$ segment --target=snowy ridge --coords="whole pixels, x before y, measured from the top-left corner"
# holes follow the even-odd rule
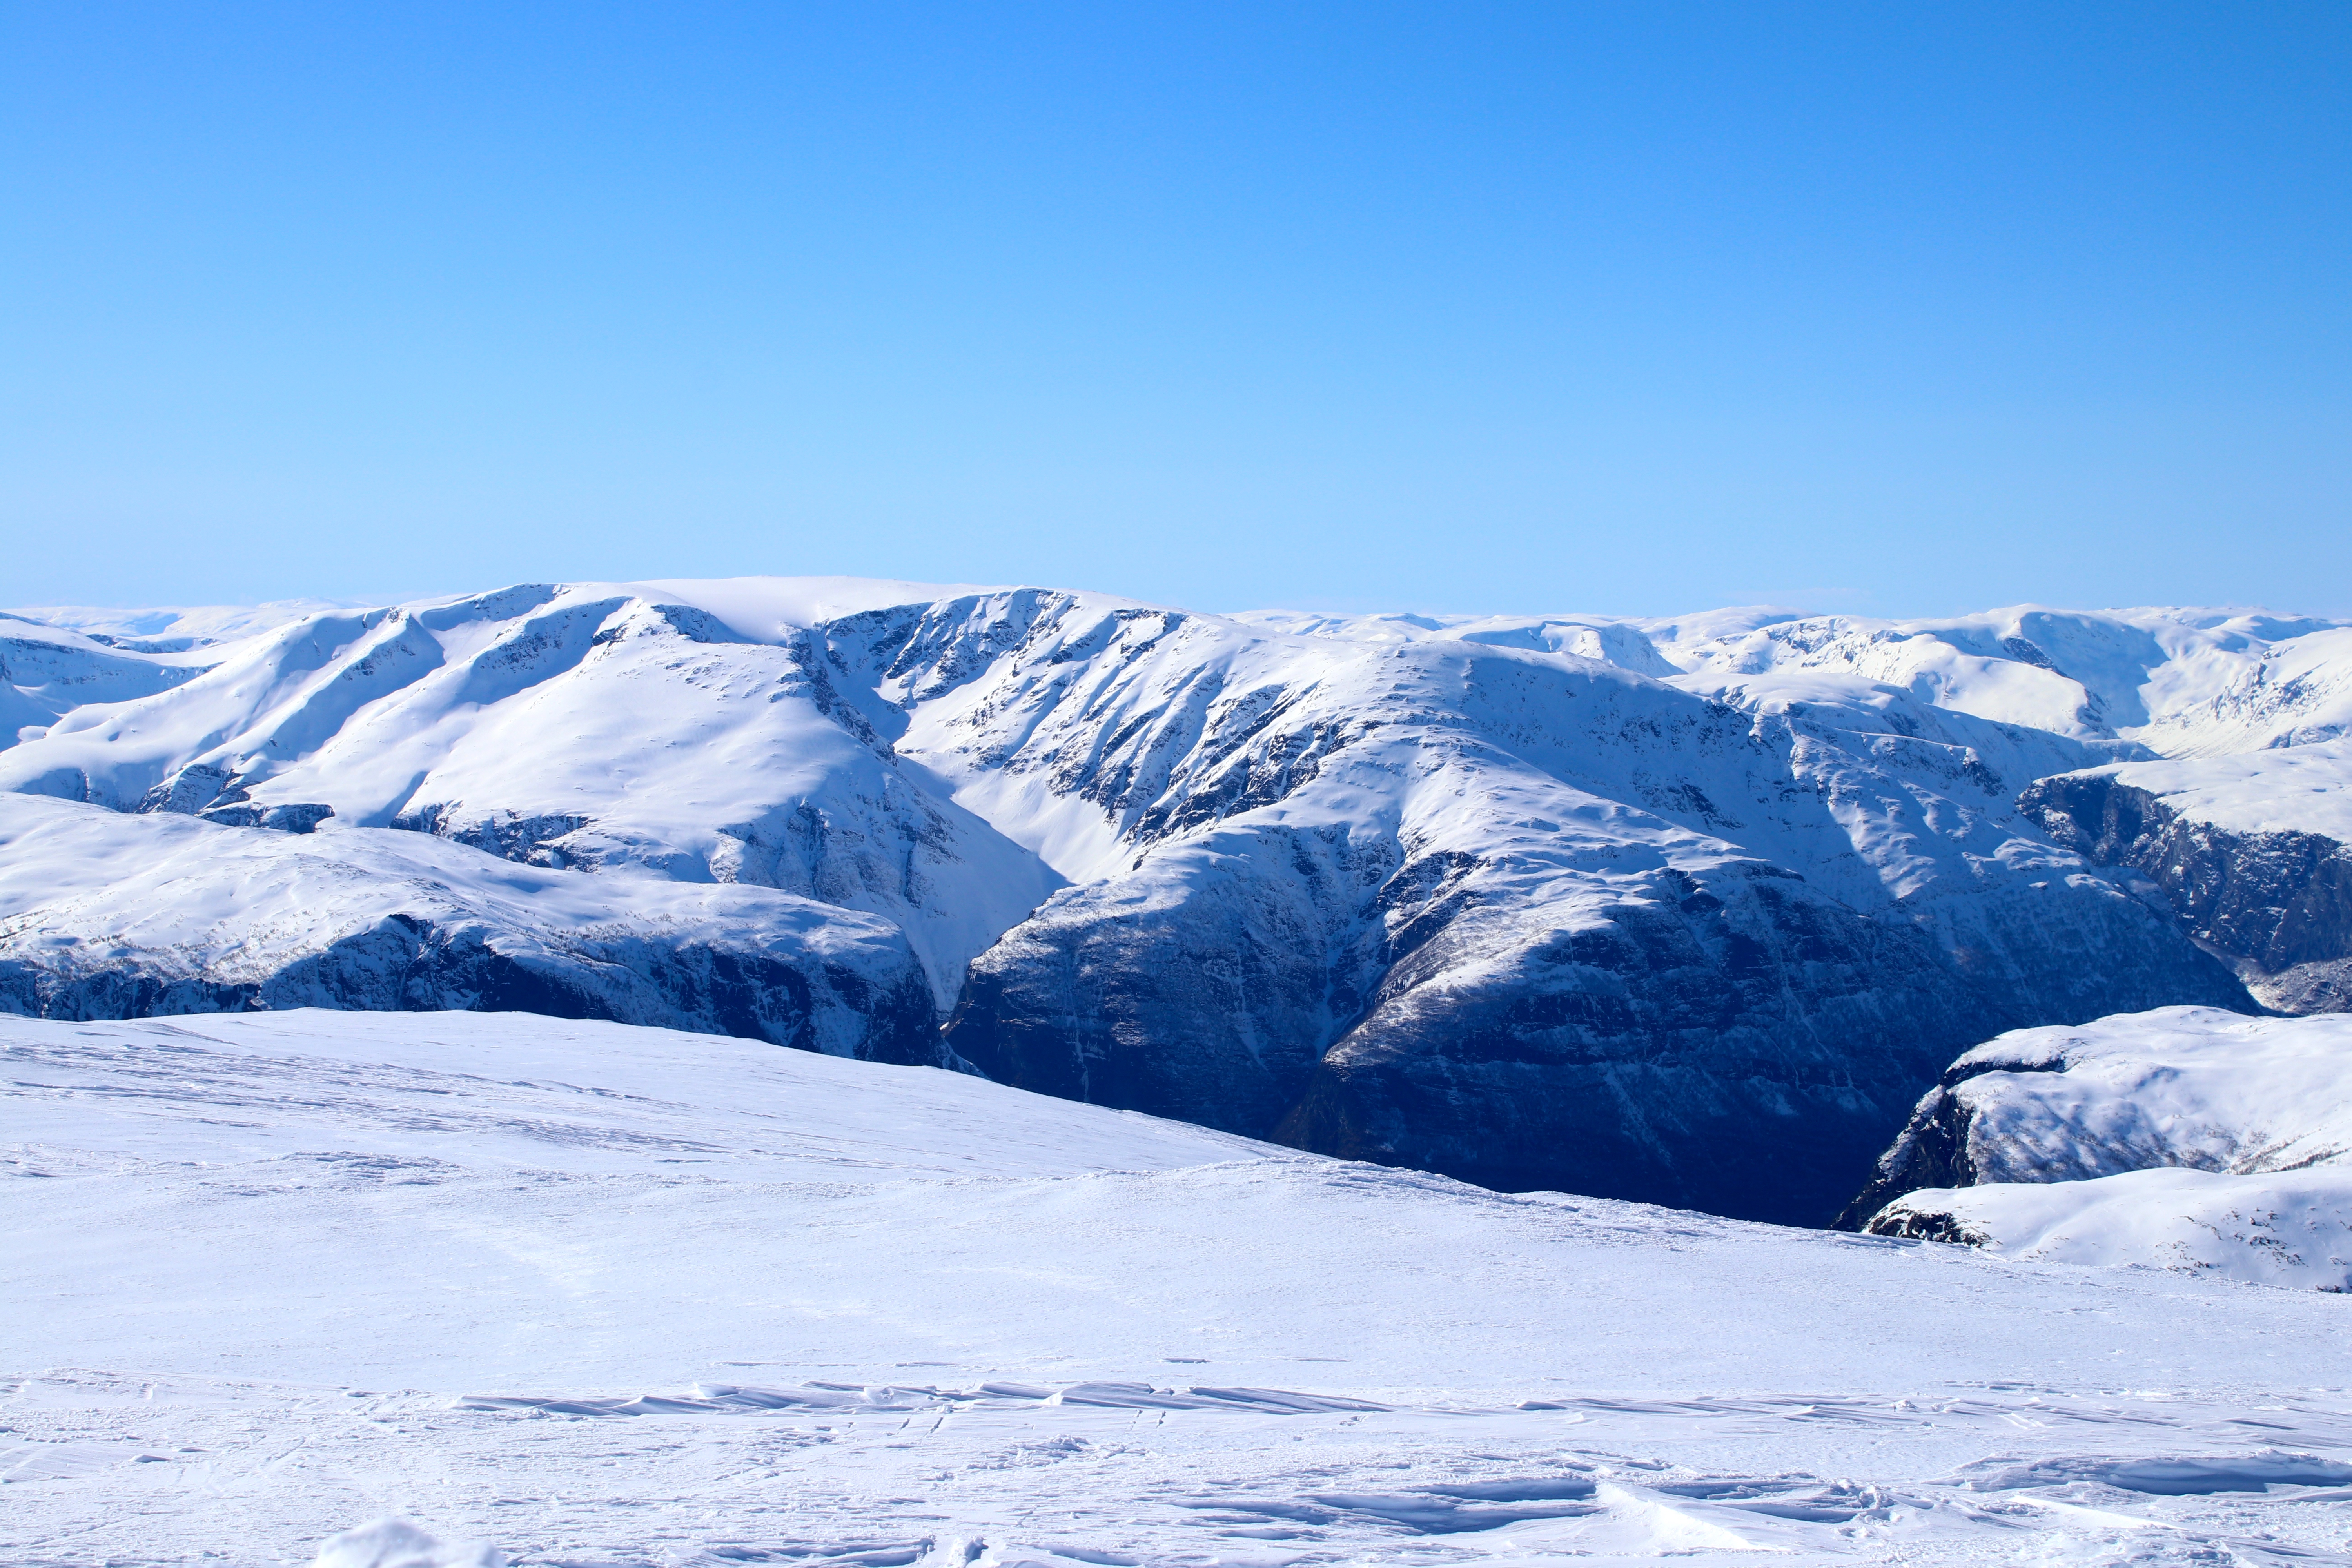
[[[2168,1008],[2076,1027],[2024,1030],[2004,1035],[1964,1055],[1921,1103],[1851,1215],[1873,1233],[1961,1240],[2027,1257],[2078,1263],[2137,1263],[2333,1290],[2352,1289],[2352,1016],[2249,1019],[2202,1008]]]
[[[2352,727],[2352,624],[2248,609],[2163,608],[2081,612],[2023,605],[1956,618],[1893,620],[1752,607],[1675,617],[1252,615],[1247,620],[1309,635],[1378,642],[1448,638],[1602,658],[1702,692],[1779,686],[1795,696],[1812,677],[1846,676],[1958,712],[2089,741],[2126,742],[2168,756],[2217,755],[2334,739]]]
[[[311,1006],[396,1010],[468,1006],[706,1027],[819,1051],[896,1060],[935,1060],[926,984],[901,932],[887,922],[765,889],[689,885],[644,876],[590,879],[507,862],[421,835],[357,827],[303,835],[226,826],[169,814],[123,816],[85,804],[0,794],[0,1010],[72,1019]]]

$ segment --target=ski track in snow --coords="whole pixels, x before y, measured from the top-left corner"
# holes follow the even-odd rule
[[[2352,1300],[2129,1269],[2077,1269],[1927,1244],[1798,1231],[1555,1194],[1506,1195],[1017,1091],[947,1072],[840,1060],[732,1039],[516,1015],[303,1012],[92,1024],[2,1019],[0,1278],[0,1560],[14,1564],[303,1563],[335,1531],[384,1515],[537,1565],[1482,1563],[1595,1561],[2325,1563],[2352,1562]]]

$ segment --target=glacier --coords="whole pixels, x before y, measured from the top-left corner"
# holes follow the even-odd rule
[[[1011,1085],[1513,1190],[1554,1189],[1818,1226],[1847,1206],[1918,1099],[1962,1052],[2000,1032],[2175,1005],[2326,1010],[2347,933],[2332,926],[2287,952],[2241,918],[2213,919],[2158,857],[2053,808],[2102,781],[2251,756],[2323,772],[2352,708],[2352,627],[2249,611],[2011,611],[1908,623],[1734,609],[1679,617],[1207,615],[1085,593],[824,578],[520,585],[399,605],[129,614],[25,609],[2,621],[0,816],[16,846],[55,837],[174,868],[172,893],[78,882],[70,857],[25,853],[0,884],[0,1006],[89,1018],[213,1008],[511,1006],[746,1035],[882,1061],[941,1064]],[[760,1016],[719,981],[750,966],[789,1002]],[[2309,844],[2294,875],[2325,904],[2330,851]],[[2296,797],[2297,834],[2341,846]]]

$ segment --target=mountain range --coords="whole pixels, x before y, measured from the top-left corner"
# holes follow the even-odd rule
[[[0,1009],[67,1019],[296,1007],[512,1009],[733,1034],[875,1060],[954,1068],[1016,1087],[1514,1190],[1549,1188],[1815,1226],[1891,1187],[1877,1162],[1960,1055],[2000,1034],[2183,1005],[2248,1015],[2344,1011],[2352,957],[2352,625],[2231,610],[2003,611],[1926,622],[1729,609],[1681,617],[1204,615],[1085,593],[824,579],[520,585],[409,605],[129,613],[30,607],[0,620]]]

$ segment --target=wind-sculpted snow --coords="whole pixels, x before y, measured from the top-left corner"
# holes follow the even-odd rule
[[[218,826],[168,814],[125,816],[85,804],[0,794],[0,1011],[39,1016],[92,1019],[290,1007],[520,1010],[709,1029],[840,1055],[921,1061],[935,1057],[927,988],[900,932],[887,923],[764,889],[686,885],[645,876],[591,879],[509,863],[418,835],[357,827],[299,835]]]
[[[2051,1260],[2189,1268],[2275,1283],[2352,1289],[2352,1017],[2249,1019],[2205,1008],[2168,1008],[2077,1027],[2016,1030],[1962,1055],[1922,1101],[1847,1217],[1874,1233],[1965,1241]]]
[[[777,1050],[755,1041],[513,1015],[294,1012],[100,1023],[0,1019],[0,1559],[14,1563],[362,1563],[674,1564],[1359,1563],[1415,1568],[1611,1560],[1907,1563],[2302,1563],[2339,1558],[2352,1423],[2343,1297],[2234,1288],[2156,1271],[2074,1268],[1910,1241],[1790,1230],[1597,1199],[1485,1192],[1433,1174],[1352,1164],[942,1073]]]
[[[954,1053],[1003,1081],[1514,1187],[1560,1186],[1814,1223],[1834,1212],[1941,1065],[1990,1030],[2177,1002],[2247,1005],[2244,991],[2153,907],[2016,813],[2020,787],[2119,753],[2084,722],[2033,729],[2061,677],[2011,647],[2029,631],[2092,670],[2111,705],[2147,644],[2218,659],[2255,631],[2011,614],[2015,625],[1895,633],[1739,611],[1665,622],[1200,616],[1091,595],[758,578],[736,583],[539,585],[390,609],[329,609],[167,657],[205,662],[169,689],[77,708],[0,755],[0,787],[263,832],[401,828],[551,872],[603,874],[607,900],[651,881],[765,885],[894,922],[922,963]]]

